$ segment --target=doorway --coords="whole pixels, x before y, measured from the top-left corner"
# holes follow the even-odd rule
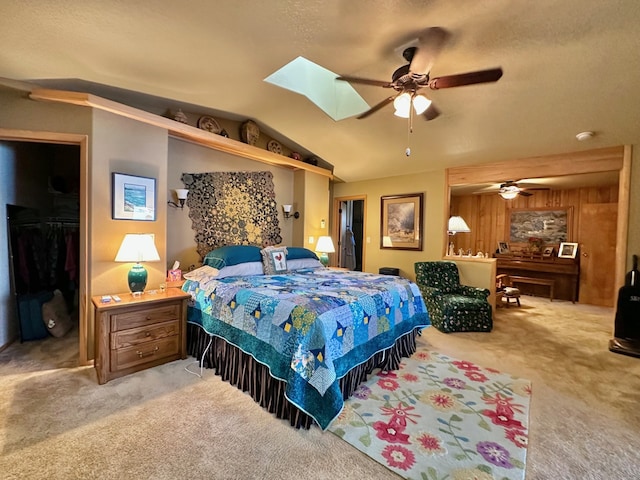
[[[445,211],[449,212],[451,208],[451,194],[452,188],[473,186],[482,183],[492,183],[505,178],[526,178],[559,177],[584,174],[601,174],[605,172],[616,172],[618,177],[617,218],[612,219],[615,224],[614,257],[608,269],[610,273],[607,277],[613,288],[607,293],[610,297],[607,304],[615,304],[615,293],[624,283],[627,249],[627,242],[630,182],[631,146],[618,146],[586,151],[540,157],[533,159],[520,159],[506,162],[465,167],[454,167],[447,169],[446,176]],[[446,227],[444,227],[442,236],[446,239]],[[533,176],[532,165],[536,165]]]
[[[334,242],[338,245],[337,252],[337,266],[355,271],[363,271],[364,255],[364,241],[365,223],[366,201],[366,197],[341,197],[334,199],[334,218],[336,219],[334,231]]]
[[[39,228],[44,224],[53,232],[60,233],[57,238],[64,238],[71,228],[74,232],[73,260],[66,264],[69,271],[74,261],[73,288],[62,280],[59,284],[63,289],[76,325],[78,340],[71,343],[78,348],[77,365],[88,365],[88,306],[87,223],[87,205],[86,195],[88,152],[86,135],[0,129],[0,166],[4,172],[3,179],[5,186],[2,196],[2,203],[11,208],[12,224],[20,223],[16,216],[26,206],[37,212]],[[4,317],[0,326],[3,347],[20,338],[18,311],[15,287],[6,282],[2,308],[10,314]],[[8,221],[3,228],[6,240],[1,247],[6,253],[2,262],[8,274],[14,265],[9,249],[11,227]]]

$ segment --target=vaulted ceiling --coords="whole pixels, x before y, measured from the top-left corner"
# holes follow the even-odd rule
[[[0,18],[0,77],[37,83],[46,79],[71,89],[78,80],[199,106],[225,118],[252,119],[273,136],[315,154],[335,166],[335,175],[345,182],[435,170],[450,166],[499,161],[625,144],[637,144],[640,139],[640,4],[637,0],[542,0],[535,2],[504,0],[380,0],[290,0],[108,1],[3,0]],[[425,92],[435,103],[442,114],[434,120],[414,119],[412,134],[408,130],[408,121],[394,116],[391,105],[366,118],[335,121],[305,97],[263,81],[266,77],[300,55],[336,73],[388,81],[395,69],[406,63],[398,49],[417,38],[426,27],[440,26],[452,34],[430,70],[433,77],[501,66],[505,74],[498,82]],[[353,85],[371,107],[390,95],[389,90],[377,86]],[[587,130],[596,132],[591,140],[579,143],[575,134]]]

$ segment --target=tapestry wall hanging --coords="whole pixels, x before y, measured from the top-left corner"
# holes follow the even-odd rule
[[[208,173],[183,173],[182,180],[189,192],[187,200],[187,204],[199,255],[203,257],[212,249],[228,245],[248,245],[265,246],[281,244],[282,240],[278,218],[272,172],[210,172]]]

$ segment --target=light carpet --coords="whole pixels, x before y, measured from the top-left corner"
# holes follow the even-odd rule
[[[529,403],[531,392],[531,381],[487,369],[468,361],[456,359],[423,346],[409,359],[404,359],[398,372],[379,372],[362,385],[346,403],[342,413],[329,430],[369,456],[405,478],[442,479],[460,480],[467,479],[499,479],[520,480],[524,478],[528,430]]]
[[[295,430],[260,407],[248,396],[207,370],[202,379],[183,371],[194,359],[179,360],[98,385],[93,367],[77,367],[78,345],[77,329],[64,337],[14,344],[0,352],[0,478],[22,480],[79,479],[118,480],[128,478],[162,480],[299,480],[306,477],[316,480],[399,480],[400,476],[331,433],[315,428],[303,431]],[[534,393],[531,399],[525,480],[598,480],[639,478],[640,450],[640,359],[612,353],[607,349],[613,326],[613,309],[525,296],[521,298],[522,307],[498,308],[492,333],[443,333],[428,327],[417,341],[420,347],[532,380]]]

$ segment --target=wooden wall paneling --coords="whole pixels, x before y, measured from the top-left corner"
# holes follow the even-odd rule
[[[471,234],[458,234],[454,239],[456,253],[459,247],[466,251],[471,248],[474,254],[479,251],[493,253],[497,247],[497,243],[503,241],[510,242],[509,217],[511,209],[560,208],[571,208],[569,235],[568,241],[577,241],[577,234],[580,230],[580,216],[579,212],[582,205],[593,203],[616,203],[618,196],[618,187],[615,185],[607,187],[588,187],[558,190],[540,190],[528,197],[519,196],[512,200],[506,201],[495,194],[471,195],[452,197],[451,202],[451,215],[459,215],[463,217],[471,229]]]

